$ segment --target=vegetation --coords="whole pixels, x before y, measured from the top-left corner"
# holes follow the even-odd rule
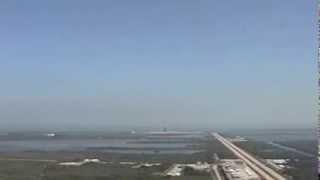
[[[317,169],[318,165],[316,156],[315,158],[306,157],[302,155],[292,152],[277,148],[264,142],[256,141],[249,141],[245,142],[240,142],[236,143],[237,145],[251,153],[259,157],[267,159],[290,159],[289,165],[291,168],[286,169],[284,173],[290,176],[295,180],[301,180],[314,179],[314,177],[317,177]],[[299,144],[298,141],[286,141],[288,142],[282,143],[283,145],[287,145],[301,150],[305,147],[306,143]]]
[[[60,161],[68,161],[81,160],[85,158],[98,158],[103,161],[114,162],[113,164],[95,164],[91,163],[77,167],[72,167],[60,166],[56,163],[44,162],[11,161],[0,160],[0,179],[3,180],[90,180],[207,180],[211,179],[210,174],[203,172],[195,171],[191,168],[185,168],[184,172],[184,176],[178,177],[167,177],[159,176],[159,173],[164,171],[173,163],[194,163],[198,161],[202,161],[213,162],[213,154],[216,153],[221,158],[236,158],[231,152],[214,138],[209,137],[210,141],[206,145],[206,151],[192,154],[163,154],[159,153],[151,154],[132,154],[110,153],[91,151],[68,152],[64,151],[48,152],[38,151],[34,151],[14,153],[14,152],[6,154],[2,153],[0,157],[12,157],[36,159],[54,159]],[[294,178],[292,180],[304,180],[314,178],[317,174],[317,158],[308,158],[292,152],[277,148],[264,142],[256,141],[248,141],[246,142],[238,142],[237,145],[251,153],[261,158],[276,159],[280,158],[291,159],[289,164],[292,168],[288,169],[284,172]],[[150,168],[144,168],[134,169],[127,165],[119,165],[120,161],[149,162],[159,162],[163,165]],[[288,141],[282,144],[301,150],[307,149],[311,142]]]

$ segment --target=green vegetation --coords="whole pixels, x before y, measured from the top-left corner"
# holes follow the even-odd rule
[[[76,167],[72,166],[73,167],[60,166],[54,163],[41,163],[35,162],[13,161],[0,161],[0,179],[3,180],[71,180],[196,180],[209,180],[210,178],[209,174],[205,173],[198,172],[191,170],[187,170],[186,175],[181,177],[165,177],[153,174],[156,173],[161,172],[169,167],[169,164],[156,167],[148,168],[133,169],[129,166],[125,165],[116,165],[90,164],[85,165]]]
[[[210,141],[208,142],[207,146],[206,161],[208,162],[212,162],[213,158],[213,154],[215,153],[220,157],[218,158],[225,159],[231,159],[238,158],[235,155],[222,144],[216,139],[210,136],[211,137],[208,137]]]
[[[3,180],[36,180],[41,179],[41,176],[43,171],[46,167],[49,164],[45,163],[33,162],[13,161],[0,161],[0,179]]]
[[[235,144],[251,153],[252,154],[258,157],[266,159],[287,159],[300,157],[300,155],[296,153],[287,151],[273,146],[264,142],[260,141],[246,141],[244,142],[236,142]]]
[[[318,146],[318,144],[316,140],[298,140],[294,141],[282,141],[276,142],[276,143],[293,148],[294,148],[307,153],[314,154],[316,155],[318,152],[317,144]]]
[[[208,173],[195,171],[191,168],[186,168],[182,177],[165,177],[158,175],[174,163],[193,163],[200,161],[213,162],[213,154],[215,153],[222,159],[236,158],[229,150],[214,138],[208,136],[209,142],[205,145],[206,151],[192,154],[163,154],[159,153],[149,154],[133,154],[111,153],[95,151],[81,151],[77,152],[57,151],[53,152],[35,151],[1,154],[2,158],[11,157],[34,159],[52,159],[60,161],[77,161],[86,158],[98,158],[103,161],[110,162],[114,164],[98,164],[90,163],[79,167],[71,166],[60,166],[56,163],[44,162],[10,161],[0,160],[0,179],[3,180],[90,180],[209,180],[213,178]],[[285,173],[293,177],[293,180],[302,180],[311,179],[317,175],[317,159],[305,157],[301,155],[278,148],[264,142],[258,141],[248,141],[246,142],[238,142],[235,144],[258,157],[268,159],[291,159],[289,164],[292,168],[285,170]],[[159,162],[163,165],[150,168],[143,168],[135,169],[128,165],[120,165],[119,162]],[[289,142],[277,142],[277,143],[305,151],[313,142],[287,141]],[[312,152],[315,150],[310,150],[308,152]]]
[[[290,176],[295,180],[303,180],[314,179],[314,177],[317,177],[317,169],[318,165],[317,162],[317,158],[311,158],[292,152],[287,151],[273,146],[264,142],[256,141],[248,141],[246,142],[241,142],[235,143],[240,147],[257,156],[261,158],[270,159],[289,159],[291,160],[288,165],[293,168],[286,169],[284,173]],[[298,141],[289,141],[285,142],[281,142],[281,144],[290,146],[299,149],[304,149],[307,143],[303,143],[299,144]]]
[[[144,179],[148,176],[148,179],[159,179],[158,177],[151,174],[158,172],[160,172],[167,168],[163,166],[158,167],[146,168],[133,169],[131,166],[115,164],[110,165],[96,164],[86,164],[86,165],[75,167],[69,167],[53,165],[47,167],[44,172],[45,175],[43,179],[46,180],[50,180],[57,179],[62,180],[70,178],[78,179],[82,180],[83,179],[99,179],[103,178],[108,180],[109,179],[129,180],[130,179]]]

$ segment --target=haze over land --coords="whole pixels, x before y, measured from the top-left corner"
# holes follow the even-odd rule
[[[317,6],[310,1],[226,1],[222,2],[206,0],[200,2],[176,0],[158,1],[143,0],[131,1],[61,1],[24,1],[6,0],[0,2],[0,50],[0,130],[17,129],[104,129],[117,127],[132,128],[139,127],[210,128],[311,128],[316,126],[316,35],[315,21],[316,11],[309,11]]]

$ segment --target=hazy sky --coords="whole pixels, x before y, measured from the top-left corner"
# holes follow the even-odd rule
[[[171,127],[240,128],[253,127],[260,128],[311,127],[316,125],[316,92],[316,2],[300,0],[219,0],[55,0],[30,0],[26,1],[0,0],[0,129],[13,128],[78,128],[141,127]]]

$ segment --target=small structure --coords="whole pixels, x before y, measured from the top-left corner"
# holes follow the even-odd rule
[[[284,169],[289,167],[288,165],[289,159],[266,159],[267,164],[268,164],[273,168],[279,171],[284,170]]]
[[[163,174],[166,176],[181,176],[182,174],[183,168],[184,170],[184,165],[178,164],[174,164]]]
[[[225,177],[225,179],[230,180],[261,180],[260,176],[258,175],[241,160],[239,159],[224,159],[223,161],[222,159],[220,165]]]
[[[228,137],[229,141],[234,142],[244,142],[249,141],[245,138],[240,136],[237,136],[233,138],[229,138]]]
[[[45,136],[50,137],[55,137],[57,135],[54,133],[48,133],[46,134],[45,135]]]
[[[202,163],[203,162],[198,162],[195,164],[187,164],[184,166],[189,167],[197,171],[209,171],[211,166],[211,165],[206,162]]]
[[[183,170],[187,167],[189,167],[193,169],[193,170],[200,171],[210,171],[210,169],[211,165],[206,162],[202,163],[203,162],[198,162],[194,164],[174,164],[162,174],[165,176],[181,176],[183,174]]]
[[[160,163],[141,163],[139,164],[131,167],[134,168],[147,168],[156,166],[160,166],[162,164]]]
[[[83,161],[75,162],[63,162],[59,163],[59,165],[66,166],[79,166],[89,163],[95,163],[102,164],[106,164],[106,162],[101,161],[98,159],[84,159]]]

